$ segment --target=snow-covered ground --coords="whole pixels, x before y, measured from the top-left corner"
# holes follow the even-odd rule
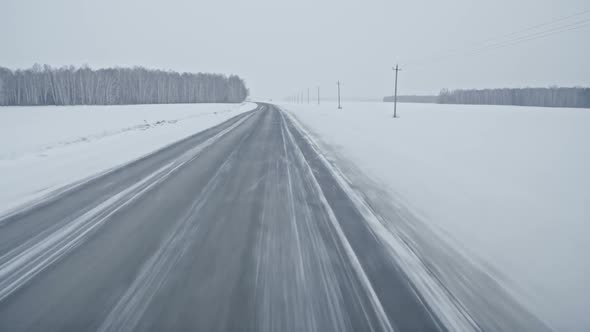
[[[0,107],[0,215],[63,186],[134,160],[174,142],[220,123],[240,113],[254,109],[257,104],[246,103],[241,104],[183,104],[161,105],[97,106],[34,107]]]
[[[490,270],[500,284],[530,311],[551,326],[561,331],[590,331],[590,317],[587,313],[590,296],[590,128],[590,109],[559,109],[524,107],[420,104],[397,104],[401,119],[392,119],[393,104],[380,103],[346,103],[340,111],[334,104],[312,105],[283,104],[283,108],[288,110],[329,149],[330,157],[352,163],[385,189],[398,204],[402,204],[452,246]]]

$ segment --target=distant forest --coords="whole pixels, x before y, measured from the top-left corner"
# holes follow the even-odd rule
[[[171,71],[153,70],[140,67],[128,68],[110,68],[93,70],[85,66],[79,68],[71,67],[53,68],[47,65],[36,65],[29,69],[21,70],[11,70],[0,66],[0,105],[110,105],[133,104],[188,103],[240,103],[246,99],[249,92],[243,80],[235,75],[227,76],[218,74],[200,73],[179,73]]]
[[[590,108],[590,88],[573,87],[575,88],[552,87],[548,88],[531,88],[511,89],[507,88],[501,89],[465,90],[451,90],[443,89],[438,96],[438,103],[447,104],[479,104],[502,105],[536,106],[551,107],[567,107]]]
[[[488,89],[478,90],[474,89],[464,90],[453,90],[443,89],[438,96],[398,96],[398,102],[436,103],[447,104],[476,104],[499,105],[536,106],[547,107],[561,107],[590,108],[590,88],[575,87],[571,88],[557,87],[550,87],[548,88],[516,88]],[[386,96],[383,102],[393,102],[393,96]]]

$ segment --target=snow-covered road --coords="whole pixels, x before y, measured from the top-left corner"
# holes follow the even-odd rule
[[[243,329],[278,331],[545,331],[546,327],[499,289],[492,297],[476,293],[470,303],[451,291],[415,245],[418,240],[402,228],[389,227],[404,222],[403,216],[382,214],[375,202],[326,157],[312,137],[290,115],[266,103],[253,112],[243,112],[222,123],[136,161],[68,189],[39,204],[0,220],[0,331],[98,330],[102,331],[229,330]],[[452,257],[440,257],[450,265],[473,273],[468,261],[458,266]],[[465,282],[478,282],[482,276],[472,273]]]

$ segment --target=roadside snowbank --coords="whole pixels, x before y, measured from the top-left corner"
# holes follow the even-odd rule
[[[383,103],[348,103],[339,111],[334,104],[314,105],[282,105],[332,149],[332,156],[350,161],[385,188],[398,200],[455,247],[491,268],[500,283],[522,304],[550,325],[561,331],[578,331],[590,329],[590,317],[586,314],[589,291],[590,261],[586,257],[590,250],[590,153],[590,111],[585,109],[558,109],[494,106],[416,104],[400,104],[401,119],[391,119],[392,105]]]
[[[220,123],[240,113],[254,109],[257,104],[246,103],[241,104],[183,104],[161,105],[95,106],[36,107],[0,107],[0,215],[22,204],[40,197],[58,188],[136,159],[174,142]]]

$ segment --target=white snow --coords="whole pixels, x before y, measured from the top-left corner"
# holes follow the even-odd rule
[[[246,103],[242,104],[183,104],[161,105],[95,106],[36,107],[0,107],[0,198],[0,215],[40,197],[60,187],[79,181],[88,177],[134,160],[181,139],[218,124],[240,113],[254,109],[257,104]]]
[[[318,105],[282,104],[330,149],[332,158],[349,160],[390,192],[392,198],[400,201],[456,248],[500,272],[498,280],[519,302],[544,321],[560,331],[575,331],[590,330],[590,316],[586,314],[590,288],[590,203],[590,110],[499,106],[415,104],[397,104],[401,119],[392,119],[393,104],[380,103],[347,103],[338,111],[335,104]]]

